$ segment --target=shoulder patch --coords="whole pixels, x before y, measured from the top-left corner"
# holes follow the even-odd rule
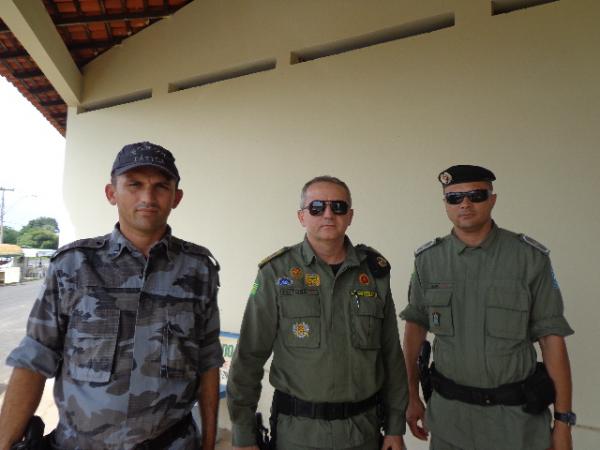
[[[212,264],[216,267],[217,271],[220,270],[220,266],[218,262],[209,250],[205,247],[186,241],[177,238],[180,243],[181,247],[183,251],[191,254],[198,255],[206,256]]]
[[[57,249],[55,253],[51,256],[50,260],[53,260],[60,255],[72,249],[85,248],[97,249],[102,248],[109,239],[110,235],[100,236],[101,237],[81,239],[70,243]]]
[[[360,244],[355,247],[359,250],[364,251],[367,255],[367,263],[369,268],[371,272],[375,278],[380,278],[385,276],[390,273],[391,266],[387,259],[381,255],[378,251],[364,244]]]
[[[284,247],[279,250],[268,256],[259,262],[258,267],[261,268],[272,260],[282,255],[288,251],[292,247]]]
[[[521,240],[535,248],[543,253],[543,254],[548,255],[550,252],[550,250],[542,244],[540,243],[534,239],[524,234],[520,234],[519,236]]]
[[[414,255],[417,256],[427,250],[433,247],[438,244],[441,240],[440,238],[436,238],[422,245],[418,248],[415,250]]]

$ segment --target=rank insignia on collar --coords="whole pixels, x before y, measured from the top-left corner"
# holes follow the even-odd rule
[[[290,274],[294,279],[298,279],[302,278],[303,273],[301,268],[299,267],[294,267],[290,269]]]
[[[308,323],[304,322],[297,322],[292,325],[292,332],[297,338],[302,339],[309,337],[310,331],[310,327]]]
[[[437,327],[441,326],[440,325],[441,314],[438,312],[433,312],[431,316],[433,326]]]
[[[309,273],[305,274],[305,285],[307,286],[316,287],[320,286],[320,276],[317,274],[307,274]]]
[[[361,285],[368,285],[370,280],[369,281],[369,276],[365,273],[360,273],[358,277],[358,280]]]
[[[289,279],[291,278],[284,277],[280,277],[277,282],[278,285],[281,286],[290,286],[294,284],[293,280]]]

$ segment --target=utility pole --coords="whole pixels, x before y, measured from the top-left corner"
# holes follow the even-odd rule
[[[4,228],[5,201],[5,192],[8,191],[12,192],[15,190],[12,188],[8,188],[0,187],[1,194],[0,215],[0,244],[4,243],[3,242]]]

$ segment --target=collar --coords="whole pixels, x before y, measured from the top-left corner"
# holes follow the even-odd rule
[[[454,251],[458,254],[462,254],[466,249],[471,248],[480,248],[484,250],[488,250],[495,241],[499,233],[499,228],[493,220],[492,223],[492,227],[490,231],[484,240],[480,244],[475,247],[470,247],[465,243],[455,236],[453,229],[451,232],[450,237],[451,241]]]
[[[366,255],[359,255],[356,251],[348,236],[345,236],[344,241],[344,245],[346,249],[346,255],[345,259],[342,264],[342,266],[347,265],[352,266],[356,266],[360,265],[360,262],[366,258]],[[309,265],[313,263],[318,258],[305,235],[304,239],[301,245],[301,254],[303,258],[305,265]]]
[[[110,246],[109,255],[111,259],[115,259],[120,256],[126,248],[130,254],[141,253],[122,233],[120,230],[120,224],[117,222],[110,236]],[[163,237],[152,246],[150,251],[151,251],[158,247],[162,247],[166,250],[166,254],[170,261],[175,255],[175,239],[172,235],[171,228],[167,224],[167,228]]]

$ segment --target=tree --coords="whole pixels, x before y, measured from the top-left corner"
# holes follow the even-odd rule
[[[12,244],[17,244],[18,232],[12,228],[4,225],[3,230],[3,242],[1,243]]]
[[[39,228],[46,229],[56,234],[59,233],[59,229],[57,221],[51,217],[39,217],[29,221],[27,225],[24,226],[21,230],[22,233],[28,229],[32,229]]]
[[[24,228],[19,233],[17,244],[24,247],[43,249],[54,249],[58,248],[58,235],[52,231],[46,228]]]

